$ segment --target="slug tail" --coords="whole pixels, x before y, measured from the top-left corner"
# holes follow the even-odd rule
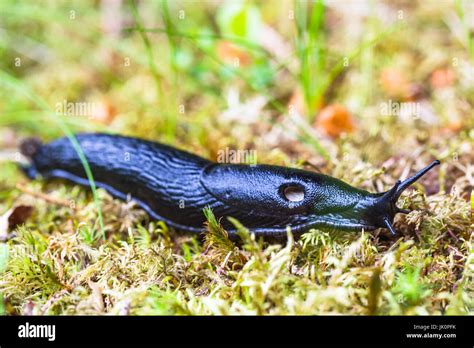
[[[20,150],[21,154],[30,159],[32,159],[38,151],[43,145],[43,144],[38,138],[32,137],[24,139],[20,145]]]
[[[32,137],[24,139],[20,145],[19,149],[21,154],[30,160],[30,164],[20,164],[21,169],[30,179],[34,179],[38,176],[38,172],[36,167],[34,163],[34,158],[43,144],[38,138]]]

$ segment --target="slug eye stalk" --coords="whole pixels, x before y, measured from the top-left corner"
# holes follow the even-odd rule
[[[396,203],[403,191],[417,181],[429,171],[436,166],[440,164],[440,160],[435,160],[430,164],[402,182],[403,181],[398,180],[392,188],[380,197],[378,204],[385,206],[392,206],[396,213],[402,213],[406,214],[410,212],[409,210],[403,209],[396,206]],[[393,235],[397,234],[392,224],[394,214],[386,214],[382,220],[384,224],[391,233]]]

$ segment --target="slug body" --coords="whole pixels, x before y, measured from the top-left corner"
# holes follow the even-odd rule
[[[382,227],[388,228],[394,233],[392,223],[396,213],[404,211],[395,206],[400,193],[439,162],[435,161],[430,165],[402,183],[398,181],[392,189],[383,193],[371,193],[353,187],[335,178],[302,170],[266,165],[219,164],[169,146],[129,137],[101,134],[81,134],[76,137],[89,164],[96,184],[118,198],[126,200],[131,197],[154,218],[165,222],[176,229],[201,233],[205,219],[202,209],[209,207],[231,235],[236,229],[225,217],[234,217],[255,234],[268,235],[286,235],[287,226],[291,227],[292,232],[298,234],[315,227],[345,230],[372,230]],[[29,177],[34,178],[39,174],[45,178],[63,178],[82,185],[90,185],[78,154],[69,139],[62,138],[45,145],[30,140],[23,143],[21,152],[31,159],[31,165],[23,168]]]

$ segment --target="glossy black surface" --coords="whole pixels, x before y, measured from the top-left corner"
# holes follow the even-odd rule
[[[287,226],[291,226],[293,232],[298,234],[314,227],[354,230],[372,230],[379,227],[387,227],[387,222],[391,223],[395,214],[401,211],[394,205],[400,193],[395,188],[385,193],[373,194],[353,187],[332,177],[301,170],[265,165],[217,164],[183,151],[157,143],[128,137],[100,134],[82,134],[77,137],[91,168],[97,186],[105,189],[115,196],[122,199],[132,198],[154,218],[161,220],[178,229],[195,232],[201,232],[205,221],[203,209],[210,206],[216,216],[230,233],[234,233],[234,226],[224,217],[233,216],[253,232],[265,235],[285,235]],[[85,172],[76,151],[67,138],[62,138],[45,145],[40,145],[28,154],[33,164],[25,171],[33,178],[39,173],[46,178],[59,177],[84,185],[88,185]],[[285,193],[288,186],[303,192],[304,199],[298,201],[289,201]]]

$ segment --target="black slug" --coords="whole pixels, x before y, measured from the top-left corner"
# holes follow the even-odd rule
[[[390,191],[379,193],[371,193],[351,186],[335,178],[302,170],[269,165],[220,164],[212,162],[192,154],[162,144],[129,137],[101,134],[82,134],[76,136],[88,161],[97,185],[120,199],[132,198],[155,219],[160,220],[179,230],[201,232],[205,221],[203,209],[210,206],[217,218],[232,216],[253,232],[260,235],[286,235],[287,226],[291,226],[292,233],[299,234],[312,228],[371,231],[377,228],[387,228],[394,234],[393,221],[395,214],[408,212],[397,207],[396,202],[404,190],[440,162],[436,160],[416,174],[402,182],[398,181]],[[31,160],[31,165],[23,167],[29,178],[34,178],[39,174],[45,178],[63,178],[82,185],[89,185],[83,166],[69,139],[62,138],[45,145],[31,139],[23,141],[21,152]],[[225,218],[220,221],[232,236],[236,228]]]

